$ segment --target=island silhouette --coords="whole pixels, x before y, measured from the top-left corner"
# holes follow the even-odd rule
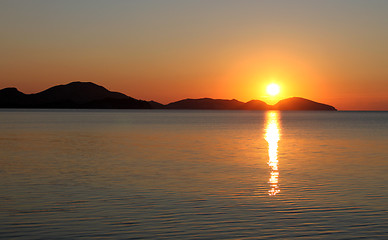
[[[110,91],[104,87],[91,82],[72,82],[68,84],[55,86],[41,92],[32,94],[26,94],[13,87],[0,89],[0,108],[39,108],[100,109],[186,109],[231,110],[314,110],[337,111],[335,107],[303,98],[297,97],[284,99],[273,105],[269,105],[261,100],[252,100],[245,103],[234,99],[230,100],[222,99],[203,98],[195,99],[185,99],[170,103],[165,105],[154,101],[139,100],[128,96],[122,93]]]

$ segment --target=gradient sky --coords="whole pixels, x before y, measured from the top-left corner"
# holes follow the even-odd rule
[[[284,1],[172,0],[138,1],[68,0],[64,1],[54,0],[41,1],[37,0],[0,0],[0,27],[1,31],[0,46],[0,88],[13,86],[26,93],[39,92],[54,85],[77,81],[92,81],[114,91],[119,91],[136,98],[166,103],[184,98],[212,97],[245,101],[258,98],[272,104],[282,98],[297,96],[333,105],[341,110],[388,110],[388,1],[359,1],[355,0],[341,1]],[[264,89],[271,81],[281,85],[281,94],[276,98],[270,99]]]

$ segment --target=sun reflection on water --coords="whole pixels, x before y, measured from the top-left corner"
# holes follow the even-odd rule
[[[269,159],[268,164],[271,170],[269,179],[270,189],[267,193],[272,196],[280,192],[279,184],[278,183],[279,179],[278,160],[278,141],[280,140],[279,117],[279,112],[275,111],[269,111],[266,115],[265,139],[268,143],[268,149]]]

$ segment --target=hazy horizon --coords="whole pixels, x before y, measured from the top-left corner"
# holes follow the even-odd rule
[[[280,102],[280,101],[293,98],[302,98],[316,102],[318,102],[313,99],[309,99],[305,98],[302,96],[294,96],[283,98],[281,98],[275,97],[276,101],[274,102],[268,101],[267,103],[265,100],[261,99],[251,99],[246,101],[242,101],[238,99],[234,98],[224,99],[226,98],[213,98],[204,96],[204,97],[191,98],[187,98],[177,99],[170,102],[164,102],[158,101],[154,99],[148,100],[143,99],[139,99],[137,100],[152,101],[157,102],[162,104],[165,105],[183,100],[190,99],[204,99],[225,100],[236,100],[243,103],[247,103],[251,101],[260,101],[264,102],[270,106],[273,106]],[[37,92],[29,93],[23,92],[21,93],[27,94],[27,95],[40,93],[52,88],[53,87],[66,85],[71,84],[69,83],[65,83],[63,84],[55,85]],[[367,110],[363,109],[351,110],[347,110],[339,109],[335,106],[332,107],[334,107],[339,111],[387,111],[385,110]],[[121,93],[123,92],[117,91],[112,91],[109,89],[107,89],[103,86],[108,91]],[[19,90],[17,91],[21,91],[16,87],[11,86],[6,88],[15,88]],[[272,111],[277,109],[269,109],[266,111]],[[82,82],[83,83],[91,83],[95,84],[96,83],[90,82]],[[320,102],[319,103],[326,104],[328,103]],[[133,96],[127,95],[128,97],[132,97]],[[75,81],[79,83],[81,81]],[[70,83],[76,83],[74,82],[73,82]]]

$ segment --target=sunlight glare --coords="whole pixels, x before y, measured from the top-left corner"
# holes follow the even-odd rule
[[[277,95],[280,91],[280,88],[278,84],[272,83],[273,84],[269,84],[267,87],[267,93],[272,96],[273,96]]]

